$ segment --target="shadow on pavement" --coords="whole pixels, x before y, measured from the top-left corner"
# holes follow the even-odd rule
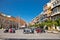
[[[14,39],[16,38],[12,39],[11,38],[7,39],[0,39],[3,40],[60,40],[60,39]]]

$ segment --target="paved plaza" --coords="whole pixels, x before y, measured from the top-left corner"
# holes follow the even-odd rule
[[[16,30],[16,33],[3,33],[3,31],[5,31],[0,29],[0,39],[12,38],[19,39],[60,39],[60,33],[56,34],[50,33],[36,33],[36,32],[33,34],[25,34],[24,35],[23,30]]]

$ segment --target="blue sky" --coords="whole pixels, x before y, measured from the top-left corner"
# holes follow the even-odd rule
[[[43,6],[48,2],[50,1],[48,0],[0,0],[0,12],[3,12],[4,13],[15,17],[18,16],[20,17],[27,22],[29,22],[42,11],[43,11]]]

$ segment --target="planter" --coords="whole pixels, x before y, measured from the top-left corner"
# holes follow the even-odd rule
[[[56,28],[59,32],[60,30],[60,26],[57,26]]]
[[[47,31],[47,33],[52,33],[52,31]]]
[[[60,33],[57,31],[53,31],[54,34]]]

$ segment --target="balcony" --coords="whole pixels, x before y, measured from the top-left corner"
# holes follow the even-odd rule
[[[53,16],[59,14],[60,14],[60,6],[58,6],[52,9],[52,12],[51,16]]]
[[[53,8],[60,5],[60,0],[56,0],[53,4],[53,7],[51,8]]]
[[[59,14],[60,14],[60,12],[56,12],[58,13],[54,13],[50,16],[53,16]]]
[[[53,5],[53,8],[60,5],[60,3]]]

